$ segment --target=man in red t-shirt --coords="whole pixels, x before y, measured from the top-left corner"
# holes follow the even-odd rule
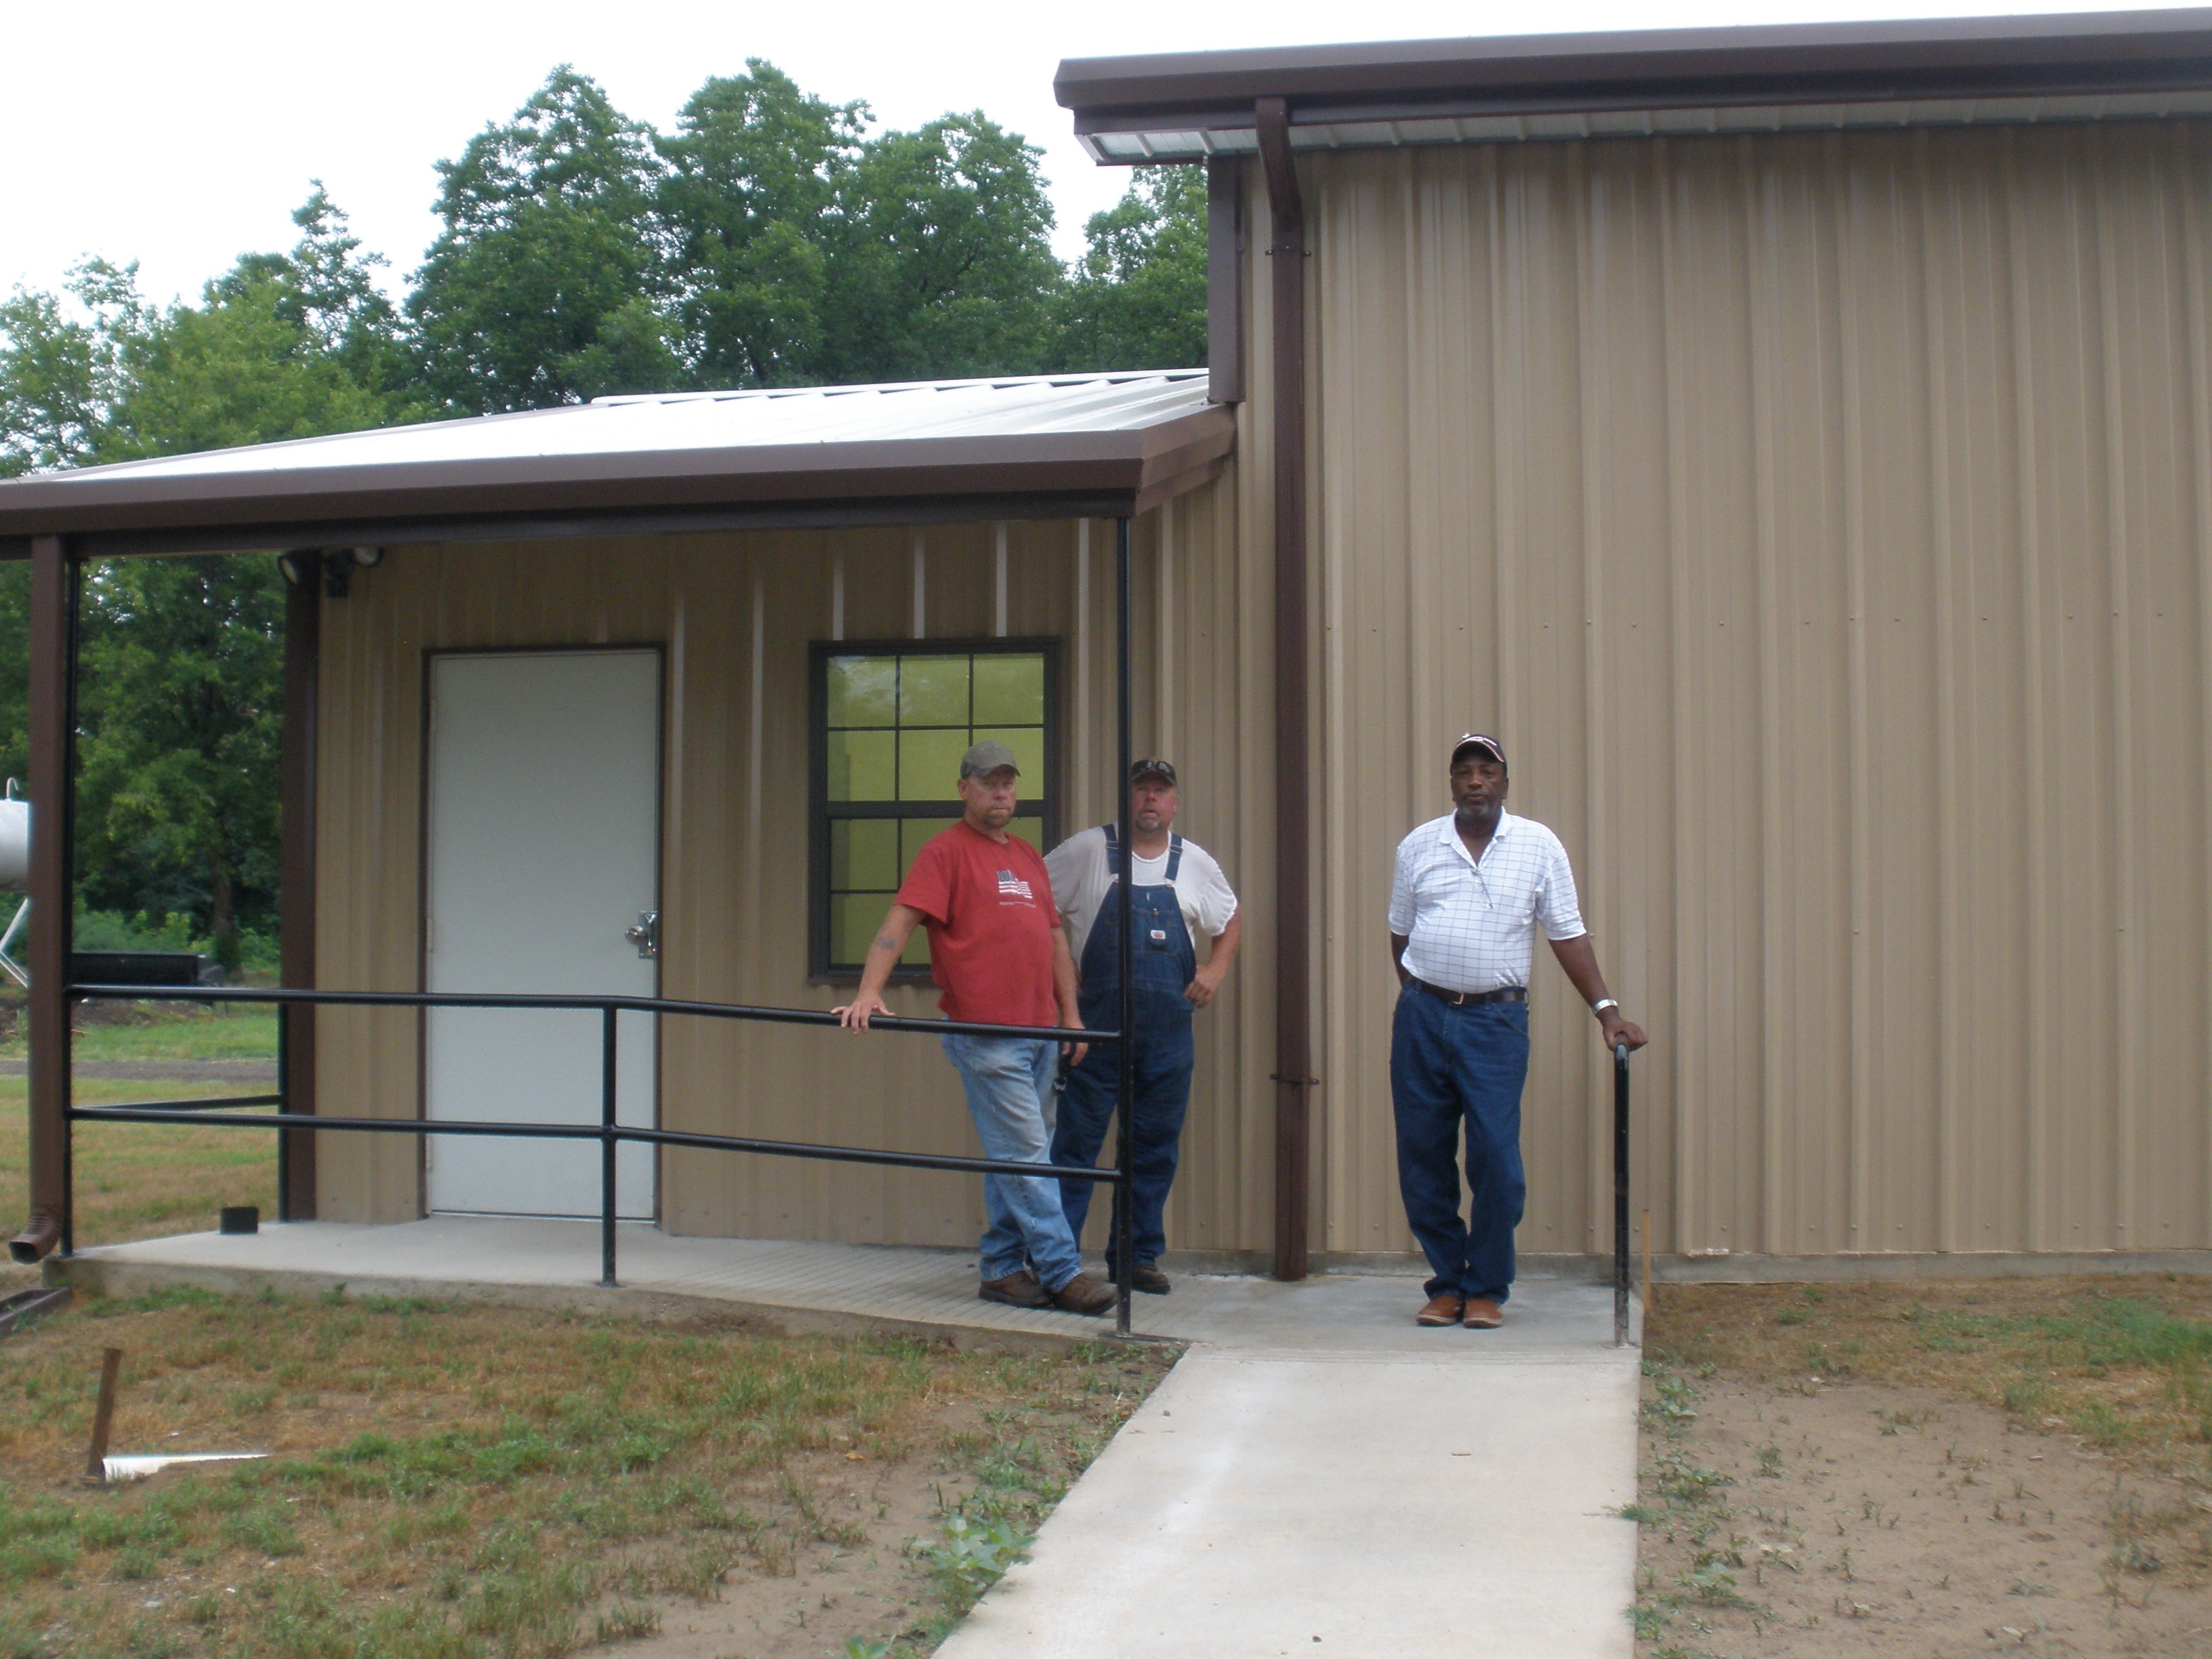
[[[916,925],[926,926],[940,1010],[959,1023],[1081,1029],[1075,968],[1042,857],[1030,843],[1007,830],[1017,805],[1018,769],[1007,745],[986,740],[963,757],[957,787],[964,816],[921,848],[867,953],[855,998],[835,1011],[846,1028],[864,1032],[873,1013],[886,1012],[881,994]],[[1113,1288],[1084,1272],[1054,1177],[988,1175],[984,1183],[988,1224],[981,1243],[979,1297],[1014,1305],[1102,1314],[1115,1301]],[[987,1158],[1048,1165],[1055,1114],[1053,1080],[1061,1044],[1042,1038],[981,1037],[949,1032],[939,1040],[959,1073]],[[1072,1062],[1080,1062],[1085,1046],[1071,1045]]]

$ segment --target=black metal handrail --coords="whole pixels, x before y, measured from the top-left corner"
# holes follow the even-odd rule
[[[1614,1121],[1613,1125],[1614,1226],[1613,1290],[1614,1293],[1614,1346],[1626,1346],[1629,1342],[1630,1229],[1630,1048],[1625,1041],[1614,1044]]]
[[[595,1124],[335,1117],[289,1112],[281,1060],[277,1094],[204,1100],[82,1107],[70,1099],[64,1115],[68,1121],[190,1122],[224,1127],[434,1135],[490,1136],[598,1141],[601,1147],[601,1285],[617,1287],[617,1152],[623,1141],[903,1168],[1087,1180],[1125,1189],[1129,1179],[1126,1158],[1108,1167],[1073,1166],[713,1134],[620,1124],[617,1111],[617,1020],[620,1013],[676,1014],[777,1024],[837,1025],[838,1017],[829,1011],[620,996],[421,992],[377,992],[244,987],[198,988],[81,984],[68,987],[67,997],[87,1000],[512,1009],[597,1012],[601,1015],[601,1121]],[[870,1020],[871,1031],[1118,1043],[1121,1033],[884,1016]],[[1116,1289],[1116,1333],[1129,1334],[1130,1273],[1123,1272]],[[247,1115],[232,1109],[274,1103],[279,1110]]]

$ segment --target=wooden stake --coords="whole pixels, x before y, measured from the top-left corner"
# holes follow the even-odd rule
[[[1650,1212],[1647,1207],[1643,1211],[1641,1218],[1643,1252],[1643,1298],[1645,1321],[1648,1327],[1651,1309],[1651,1232]]]
[[[86,1468],[87,1479],[96,1482],[104,1480],[104,1464],[110,1438],[122,1352],[119,1348],[107,1347],[104,1351],[94,1421]]]

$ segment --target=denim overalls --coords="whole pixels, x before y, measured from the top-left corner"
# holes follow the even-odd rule
[[[1185,993],[1196,974],[1194,948],[1173,886],[1182,858],[1183,839],[1171,836],[1164,884],[1133,889],[1134,1104],[1130,1121],[1133,1139],[1132,1245],[1136,1265],[1152,1265],[1164,1249],[1163,1210],[1177,1165],[1180,1136],[1188,1107],[1193,1066],[1192,1006]],[[1093,1044],[1082,1064],[1069,1073],[1054,1133],[1053,1162],[1086,1166],[1097,1163],[1114,1109],[1120,1080],[1117,1045]],[[1079,1007],[1086,1028],[1114,1030],[1118,1018],[1118,929],[1120,915],[1116,826],[1105,826],[1105,853],[1114,883],[1089,933],[1080,966]],[[1065,1180],[1063,1201],[1071,1231],[1080,1239],[1095,1183]],[[1109,1239],[1109,1266],[1115,1264],[1115,1243]]]

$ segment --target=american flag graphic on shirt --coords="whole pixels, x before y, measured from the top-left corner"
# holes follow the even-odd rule
[[[1011,869],[1002,869],[997,872],[998,890],[1002,899],[1016,899],[1026,902],[1034,902],[1031,888],[1025,879],[1019,878]]]

